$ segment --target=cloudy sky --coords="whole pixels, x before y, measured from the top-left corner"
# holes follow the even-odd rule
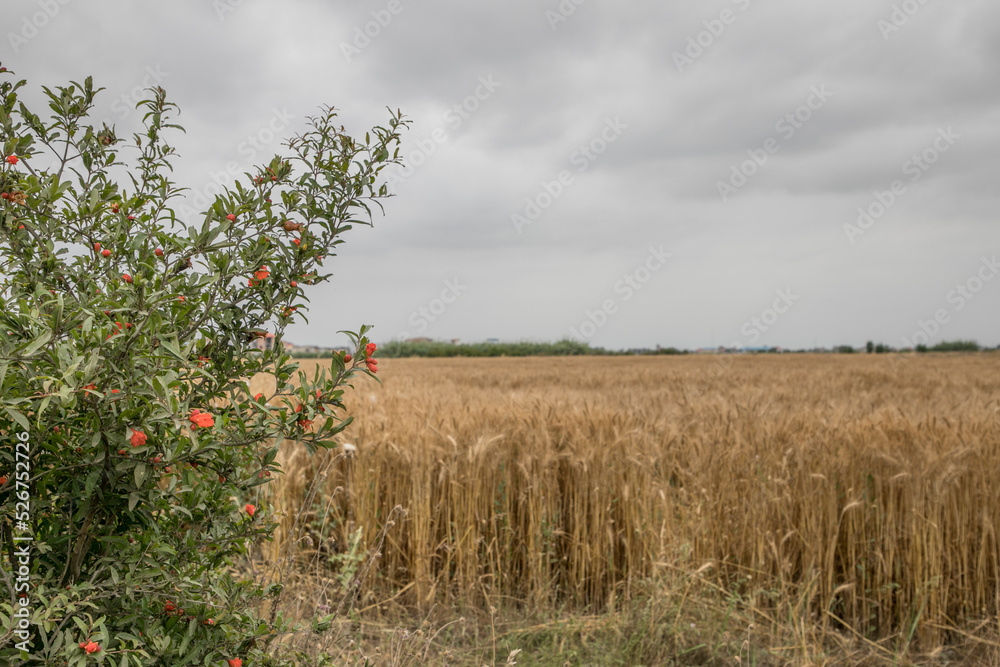
[[[1000,345],[1000,85],[1000,4],[992,0],[847,0],[805,3],[788,0],[505,0],[501,2],[370,0],[352,2],[236,0],[197,1],[4,0],[0,8],[0,61],[38,89],[92,76],[105,90],[94,119],[116,122],[120,136],[136,126],[141,88],[161,84],[182,110],[177,178],[191,190],[191,211],[221,183],[271,157],[321,104],[336,105],[349,132],[362,134],[398,108],[414,122],[403,147],[409,166],[392,174],[393,197],[373,227],[352,229],[330,269],[334,280],[312,292],[311,324],[295,326],[288,337],[296,343],[328,345],[343,343],[332,331],[374,323],[376,340],[423,336],[444,339],[552,340],[569,337],[608,348],[721,345],[807,347],[883,341],[891,345],[964,338]]]

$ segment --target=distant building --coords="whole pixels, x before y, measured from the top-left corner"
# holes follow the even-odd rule
[[[273,333],[268,332],[265,336],[254,340],[251,345],[262,351],[273,349],[275,337]],[[291,344],[285,342],[285,348],[292,348]]]

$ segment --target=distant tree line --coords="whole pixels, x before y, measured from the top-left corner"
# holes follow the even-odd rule
[[[503,357],[558,356],[626,356],[649,355],[688,355],[689,351],[673,347],[641,348],[622,350],[611,350],[568,339],[555,342],[502,342],[454,343],[443,341],[390,341],[379,345],[380,356],[394,358],[417,357],[444,358],[449,357]],[[753,350],[748,353],[806,353],[829,352],[844,354],[863,352],[875,355],[900,351],[885,344],[870,341],[861,350],[850,345],[840,345],[828,350],[819,349],[807,350]],[[930,347],[923,345],[917,346],[916,352],[974,352],[991,348],[984,348],[974,341],[945,341]],[[330,350],[314,352],[292,352],[296,358],[329,358]]]
[[[980,345],[974,341],[963,341],[946,341],[935,345],[929,348],[925,345],[917,345],[916,352],[976,352],[982,349]]]
[[[934,352],[977,352],[988,348],[984,348],[975,341],[969,340],[958,340],[956,341],[944,341],[933,346],[921,345],[916,346],[915,351],[919,353]],[[869,354],[879,354],[899,351],[891,347],[882,343],[875,344],[871,341],[867,341],[865,348],[865,352]],[[852,353],[857,352],[852,346],[842,345],[833,349],[838,353]]]
[[[553,342],[533,342],[527,341],[509,342],[454,343],[442,341],[392,341],[381,344],[379,350],[381,356],[390,358],[421,357],[441,358],[450,357],[502,357],[559,356],[609,356],[632,355],[676,355],[687,354],[686,351],[675,348],[638,349],[615,351],[568,339]]]
[[[380,348],[383,357],[459,357],[540,356],[579,356],[608,354],[601,348],[592,348],[587,344],[569,340],[561,340],[554,343],[512,342],[453,343],[440,341],[393,341],[383,344]]]
[[[651,354],[686,354],[675,348],[663,348],[652,350],[637,350],[613,351],[568,339],[564,339],[556,342],[508,342],[454,343],[438,341],[393,341],[383,344],[379,349],[383,357],[486,357],[569,356],[608,355]]]

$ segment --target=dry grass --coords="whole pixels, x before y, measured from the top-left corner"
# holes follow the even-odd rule
[[[1000,601],[1000,483],[1000,354],[922,356],[894,362],[883,356],[816,356],[386,360],[380,366],[384,387],[362,381],[347,400],[356,421],[345,440],[356,445],[357,455],[313,458],[292,447],[283,460],[287,475],[265,491],[285,517],[273,543],[262,545],[267,559],[299,563],[292,575],[312,582],[296,613],[309,617],[319,603],[335,609],[352,590],[349,582],[372,547],[381,554],[373,561],[356,606],[378,608],[390,601],[428,612],[434,605],[602,612],[624,606],[647,582],[671,573],[686,573],[685,596],[719,591],[807,653],[834,635],[895,655],[912,646],[932,650],[970,630],[996,630]],[[352,556],[347,547],[359,533],[364,547]]]

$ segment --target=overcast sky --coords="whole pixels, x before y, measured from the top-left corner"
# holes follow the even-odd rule
[[[552,340],[569,337],[608,348],[724,345],[802,347],[972,339],[1000,345],[1000,4],[993,0],[845,0],[809,3],[787,0],[535,0],[201,1],[2,0],[0,60],[37,89],[91,76],[106,89],[95,118],[114,122],[125,136],[140,120],[134,106],[144,85],[162,85],[182,110],[177,178],[192,190],[190,210],[219,182],[270,158],[321,104],[336,105],[349,132],[359,133],[388,119],[386,107],[398,108],[414,122],[402,150],[411,166],[392,175],[393,198],[372,228],[355,228],[328,267],[333,282],[312,290],[311,324],[294,326],[287,337],[298,344],[334,345],[345,341],[331,332],[373,323],[375,340],[422,336],[444,339]]]

